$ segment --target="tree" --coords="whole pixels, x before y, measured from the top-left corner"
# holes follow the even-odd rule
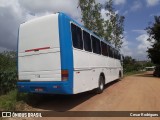
[[[99,36],[103,38],[114,45],[117,49],[120,49],[123,42],[122,41],[123,37],[124,25],[124,16],[120,16],[119,14],[114,11],[113,4],[112,0],[110,0],[104,4],[106,5],[104,6],[99,3],[96,3],[95,0],[79,0],[79,5],[81,9],[82,13],[82,20],[84,24],[84,26],[95,33]],[[106,11],[109,11],[106,14],[107,18],[108,17],[110,18],[108,20],[104,20],[101,15],[101,11],[103,7],[104,7]]]
[[[148,48],[147,53],[148,51],[148,56],[154,64],[160,65],[160,16],[155,16],[154,19],[154,23],[148,27],[146,29],[149,36],[149,38],[147,40],[152,43],[151,48]]]
[[[16,62],[16,52],[12,51],[6,51],[1,53],[0,54],[0,95],[4,94],[10,91],[11,90],[16,88],[17,77]]]
[[[124,69],[124,73],[130,72],[137,71],[144,69],[143,64],[137,61],[130,56],[125,56],[123,62]]]
[[[9,70],[16,70],[16,52],[12,51],[5,51],[7,52],[0,53],[0,71]]]
[[[109,19],[104,21],[104,38],[109,41],[118,49],[120,49],[122,44],[123,44],[123,40],[122,42],[123,37],[124,25],[124,21],[125,17],[124,16],[120,16],[119,14],[114,11],[113,5],[113,1],[111,0],[109,0],[109,1],[105,3],[105,9],[107,12],[106,14],[107,18],[111,18]]]
[[[101,4],[95,2],[95,0],[79,0],[79,7],[81,8],[82,14],[82,20],[84,24],[84,26],[93,32],[101,37],[103,37],[104,34],[103,23],[104,22],[101,15],[101,6],[102,8]]]
[[[135,59],[134,59],[130,56],[125,56],[123,62],[125,65],[129,65],[130,63],[130,65],[135,64]]]

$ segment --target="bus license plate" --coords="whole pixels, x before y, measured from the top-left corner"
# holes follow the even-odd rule
[[[35,88],[35,91],[38,92],[43,92],[43,88]]]

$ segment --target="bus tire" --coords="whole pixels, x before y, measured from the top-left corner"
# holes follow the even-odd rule
[[[101,75],[99,79],[98,87],[96,91],[97,94],[99,94],[103,92],[105,83],[104,82],[104,77]]]

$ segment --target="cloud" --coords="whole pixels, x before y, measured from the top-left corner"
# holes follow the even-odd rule
[[[144,34],[144,30],[142,33],[142,30],[133,30],[134,32],[138,32],[138,34],[140,34],[136,39],[137,42],[132,43],[131,41],[127,40],[127,38],[126,36],[123,40],[122,48],[121,49],[121,53],[125,56],[132,56],[132,58],[139,60],[146,60],[148,59],[147,56],[148,55],[146,51],[147,51],[147,48],[151,47],[152,44],[148,41],[147,40],[148,36],[145,32]]]
[[[110,0],[95,0],[96,3],[99,3],[104,4]]]
[[[129,10],[125,10],[127,11],[124,11],[123,16],[127,15],[129,12]]]
[[[147,6],[155,6],[159,4],[160,2],[160,0],[146,0],[147,4]]]
[[[129,40],[128,42],[126,38],[123,38],[122,42],[123,40],[123,42],[121,50],[121,53],[125,56],[132,56],[133,54],[132,55],[132,50],[129,48],[130,44]]]
[[[22,14],[23,14],[20,6],[18,2],[16,1],[18,0],[1,0],[0,3],[0,43],[1,51],[3,47],[5,50],[10,49],[10,50],[14,50],[16,49],[17,41],[18,29],[19,25],[23,19]]]
[[[139,56],[139,58],[143,59],[147,59],[147,51],[146,53],[147,49],[147,48],[151,47],[152,44],[148,41],[147,40],[149,36],[146,34],[143,34],[139,35],[136,39],[139,43],[139,45],[137,47],[137,56]]]
[[[131,11],[136,11],[142,7],[142,3],[139,1],[134,1],[132,8],[131,6]]]
[[[108,10],[102,9],[101,10],[101,14],[103,19],[105,20],[109,20],[110,18],[110,13],[111,14]],[[105,14],[109,14],[108,16]]]
[[[138,10],[142,8],[142,4],[141,1],[134,1],[133,4],[131,4],[130,8],[129,8],[123,12],[124,17],[125,16],[131,12],[137,11]]]
[[[0,52],[9,51],[11,51],[9,49],[2,47],[0,47]]]
[[[77,10],[78,0],[66,0],[68,1],[60,0],[46,0],[48,1],[40,0],[0,0],[0,51],[7,50],[16,50],[17,46],[17,42],[18,32],[19,25],[25,21],[36,18],[36,17],[41,16],[48,14],[51,14],[57,12],[63,12],[67,14],[73,18],[78,21],[81,21],[81,12],[79,8]]]
[[[19,2],[23,8],[24,8],[30,12],[33,13],[44,13],[48,12],[51,13],[62,12],[66,13],[75,18],[79,18],[80,16],[80,9],[77,9],[78,4],[78,0],[66,0],[68,1],[60,0],[46,0],[48,1],[42,0],[19,0]]]
[[[144,30],[140,30],[136,29],[138,30],[133,30],[131,31],[139,34],[145,34],[147,32]]]
[[[156,13],[150,14],[150,17],[156,16],[160,16],[160,12]]]
[[[115,5],[121,5],[126,3],[126,0],[115,0],[113,1]]]

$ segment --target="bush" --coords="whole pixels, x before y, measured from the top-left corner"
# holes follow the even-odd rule
[[[14,71],[0,71],[0,95],[5,94],[10,91],[16,88],[17,74],[16,70],[12,70]]]
[[[8,111],[6,110],[15,110],[16,100],[17,94],[17,90],[13,90],[8,93],[8,94],[0,96],[0,111],[4,110]]]

